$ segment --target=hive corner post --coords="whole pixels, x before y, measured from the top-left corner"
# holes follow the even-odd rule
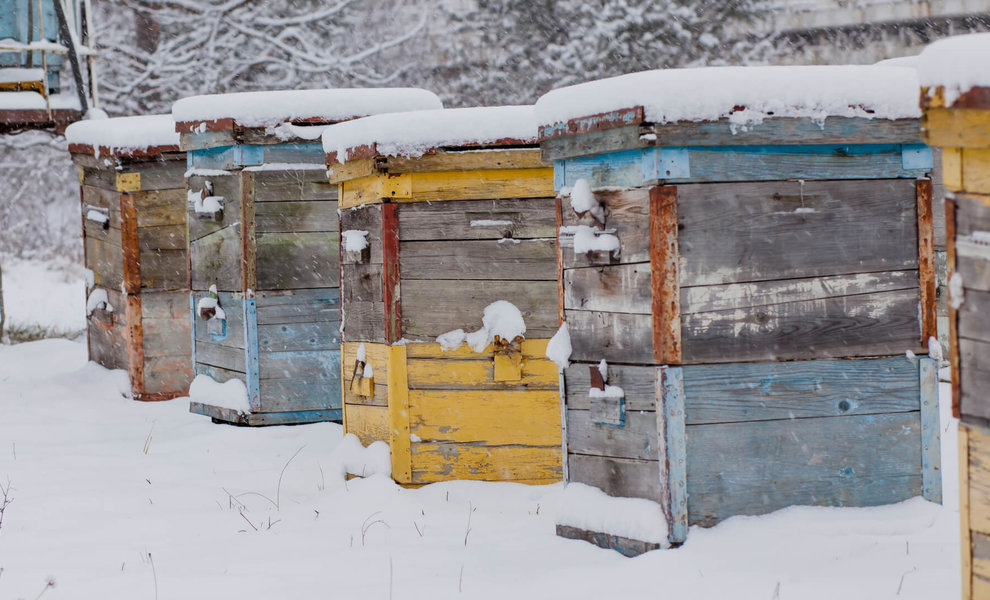
[[[532,124],[532,106],[422,111],[417,118],[430,123],[432,131],[411,148],[403,145],[411,123],[400,115],[379,115],[331,126],[323,134],[332,179],[341,189],[342,299],[345,378],[352,370],[359,384],[364,384],[348,354],[363,347],[369,373],[374,373],[374,394],[365,396],[344,386],[347,429],[366,443],[390,441],[393,479],[410,486],[460,479],[547,484],[561,479],[560,391],[557,367],[544,356],[547,342],[559,326],[555,203],[551,169],[542,162]],[[486,307],[501,300],[514,305],[525,324],[525,333],[468,345],[455,335],[482,329]],[[484,112],[496,115],[505,135],[492,137],[478,126],[489,118]],[[447,139],[457,127],[478,133],[478,139]],[[382,368],[387,369],[387,386],[382,383]]]
[[[146,401],[166,400],[185,394],[192,378],[189,318],[186,310],[188,299],[188,266],[185,217],[184,173],[186,161],[169,115],[150,115],[74,123],[65,131],[70,152],[79,172],[85,267],[92,272],[92,284],[87,289],[87,345],[90,359],[109,368],[121,368],[129,373],[132,399]]]
[[[570,333],[572,366],[564,370],[567,481],[593,485],[612,497],[652,500],[665,516],[671,546],[685,541],[689,526],[709,527],[735,515],[760,515],[792,505],[873,506],[920,496],[941,501],[936,361],[927,357],[928,339],[937,336],[936,256],[931,153],[921,138],[918,119],[879,112],[865,117],[831,116],[822,124],[767,90],[746,90],[781,106],[741,129],[728,116],[741,107],[729,104],[720,118],[694,114],[689,106],[667,104],[660,91],[670,85],[700,85],[710,70],[640,72],[635,87],[608,79],[553,91],[540,99],[542,154],[554,163],[556,188],[563,190],[557,225],[563,317]],[[782,85],[796,75],[774,67],[743,67],[719,72],[744,89],[757,71]],[[801,75],[810,94],[857,76],[845,70],[813,68]],[[625,408],[625,424],[618,428],[607,418],[612,405],[594,399],[609,389]],[[607,98],[612,110],[593,115],[578,115],[582,97]],[[575,534],[564,522],[558,531],[609,546],[617,530]],[[873,75],[904,87],[911,74],[879,66]],[[587,373],[605,360],[598,385]]]

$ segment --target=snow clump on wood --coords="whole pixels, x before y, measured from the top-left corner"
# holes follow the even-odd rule
[[[481,352],[494,341],[495,335],[505,340],[511,341],[518,337],[522,337],[526,330],[525,322],[519,309],[509,301],[499,300],[488,305],[484,310],[482,328],[470,333],[466,333],[461,329],[454,330],[438,336],[436,340],[444,351],[456,350],[465,341],[474,352]]]

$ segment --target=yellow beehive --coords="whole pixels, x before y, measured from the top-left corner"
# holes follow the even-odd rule
[[[953,414],[960,419],[959,443],[960,463],[960,509],[962,532],[962,587],[964,600],[990,598],[990,411],[990,397],[985,393],[990,387],[990,322],[983,316],[990,311],[990,65],[990,35],[980,34],[946,39],[928,46],[920,58],[922,122],[927,143],[942,148],[942,173],[947,193],[946,206],[947,253],[950,296],[950,356],[952,367]]]
[[[551,169],[542,162],[535,141],[537,130],[530,106],[480,109],[461,109],[371,117],[329,127],[323,136],[331,181],[338,184],[341,213],[342,380],[344,391],[344,428],[366,444],[381,440],[390,444],[393,478],[401,484],[414,485],[456,479],[549,483],[561,479],[560,405],[557,367],[544,356],[547,342],[558,326],[557,296],[556,215]],[[463,344],[446,350],[435,339],[450,330],[479,330],[486,307],[500,299],[517,306],[527,326],[523,339],[494,340],[478,353]]]

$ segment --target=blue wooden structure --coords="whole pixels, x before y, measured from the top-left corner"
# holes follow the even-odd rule
[[[206,375],[220,382],[235,378],[245,382],[248,410],[213,404],[194,397],[190,410],[222,422],[256,426],[342,420],[340,332],[340,290],[338,188],[327,180],[325,155],[318,134],[326,124],[365,115],[368,109],[333,90],[252,93],[258,104],[271,107],[263,125],[254,117],[239,122],[236,110],[217,119],[216,112],[229,109],[226,96],[190,98],[179,102],[205,107],[207,115],[200,119],[177,103],[174,109],[183,150],[187,151],[188,230],[190,265],[190,312],[195,375]],[[302,114],[297,93],[311,99],[314,93],[323,97],[322,113]],[[430,108],[440,100],[427,93]]]
[[[668,523],[668,540],[636,541],[559,522],[557,533],[633,553],[685,541],[690,525],[710,526],[732,516],[763,514],[791,505],[868,506],[896,502],[918,495],[941,502],[936,360],[927,356],[928,340],[936,335],[931,169],[932,153],[921,141],[918,119],[773,117],[739,128],[727,120],[655,123],[645,119],[642,106],[548,124],[541,131],[543,158],[555,164],[555,187],[562,192],[558,212],[561,279],[559,311],[569,330],[572,364],[563,370],[566,480],[595,486],[614,496],[653,499]],[[593,207],[577,196],[590,188]],[[603,358],[608,364],[605,378],[597,365]]]

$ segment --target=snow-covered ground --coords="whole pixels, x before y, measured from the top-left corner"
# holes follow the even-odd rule
[[[86,328],[85,274],[81,265],[11,258],[4,260],[2,266],[3,299],[8,324],[23,326],[35,325],[64,332],[80,332]]]
[[[866,509],[791,508],[763,517],[735,517],[710,530],[693,528],[684,548],[652,552],[635,559],[555,536],[553,523],[562,487],[452,482],[406,491],[382,476],[345,482],[340,465],[341,426],[329,424],[252,429],[212,424],[208,419],[188,413],[188,399],[142,405],[125,398],[126,375],[87,362],[85,344],[62,339],[0,347],[0,485],[12,489],[0,528],[0,598],[88,599],[125,598],[265,598],[569,598],[655,597],[677,599],[931,599],[959,597],[959,562],[955,424],[943,415],[944,508],[917,498],[894,506]],[[37,293],[26,283],[8,287],[10,307],[31,302],[17,296]],[[82,313],[80,298],[71,313]]]

